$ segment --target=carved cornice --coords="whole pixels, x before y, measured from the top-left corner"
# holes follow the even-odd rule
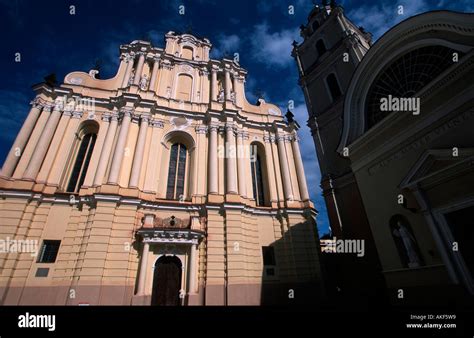
[[[110,113],[106,112],[104,113],[102,113],[101,118],[102,121],[106,122],[110,122],[111,120],[112,115]]]
[[[160,129],[164,128],[164,123],[160,120],[151,120],[151,123],[152,127],[157,128],[162,128]]]
[[[282,141],[285,143],[290,143],[292,140],[292,136],[286,135],[278,135],[277,134],[276,139],[277,142]]]
[[[120,110],[120,114],[122,117],[129,116],[131,117],[134,113],[134,108],[130,107],[122,107]]]
[[[45,104],[42,99],[41,99],[37,97],[31,101],[30,104],[31,106],[32,104],[32,108],[36,108],[41,109],[44,105]]]
[[[147,114],[141,114],[139,117],[142,123],[143,122],[149,123],[151,119],[151,115]]]
[[[115,111],[111,112],[110,115],[111,121],[118,121],[119,117],[119,113]]]
[[[267,143],[276,143],[276,137],[273,135],[265,135],[263,138],[264,142]]]
[[[133,52],[129,52],[131,53],[122,53],[121,57],[119,58],[122,60],[123,60],[128,63],[134,60],[135,57],[135,53]]]
[[[207,127],[209,132],[213,132],[213,131],[217,132],[220,131],[220,126],[216,124],[212,124]]]
[[[199,125],[195,128],[197,134],[206,134],[208,130],[208,127],[207,126]]]
[[[140,123],[140,115],[135,113],[134,112],[131,116],[131,123],[138,124]]]
[[[168,60],[164,59],[166,60],[161,60],[160,64],[161,68],[165,69],[170,70],[173,68],[173,64]]]
[[[84,112],[82,111],[73,111],[72,114],[72,118],[74,118],[78,119],[82,118]]]
[[[50,112],[52,111],[53,107],[53,105],[48,103],[44,103],[43,106],[43,111]]]
[[[57,100],[54,104],[53,110],[56,111],[61,111],[63,110],[65,105],[63,100]]]
[[[161,55],[159,54],[153,54],[148,56],[147,61],[153,61],[153,63],[157,63],[159,64],[161,60]]]

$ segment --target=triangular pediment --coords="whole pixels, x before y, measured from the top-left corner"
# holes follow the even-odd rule
[[[419,159],[415,163],[409,171],[406,177],[402,181],[399,186],[401,188],[405,188],[423,180],[426,178],[430,177],[447,170],[465,161],[465,160],[474,156],[474,148],[458,148],[458,156],[453,156],[453,149],[432,149],[425,151]]]

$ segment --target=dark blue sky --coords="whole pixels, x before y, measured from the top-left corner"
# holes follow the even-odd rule
[[[65,75],[71,71],[90,71],[98,58],[102,63],[101,79],[109,78],[115,74],[119,61],[118,46],[136,39],[149,37],[154,45],[164,47],[163,35],[168,31],[184,31],[191,27],[194,34],[210,39],[213,45],[212,58],[220,58],[224,52],[240,53],[240,64],[249,71],[246,86],[248,100],[253,103],[257,90],[263,92],[266,100],[279,105],[284,111],[289,99],[295,102],[295,114],[302,127],[306,125],[307,114],[302,93],[297,83],[297,68],[290,54],[292,40],[300,41],[298,27],[306,22],[307,15],[313,6],[312,1],[295,0],[253,1],[235,0],[231,1],[203,0],[181,1],[150,1],[140,0],[118,1],[47,0],[39,1],[13,0],[0,0],[0,30],[2,45],[0,56],[0,70],[4,80],[0,84],[0,162],[2,163],[29,109],[28,103],[34,96],[30,86],[41,81],[47,74],[56,73],[58,81],[62,82]],[[341,1],[349,18],[373,33],[376,39],[392,26],[412,15],[431,10],[446,9],[461,11],[474,11],[473,1],[420,0],[395,2],[387,1]],[[307,127],[303,127],[300,132],[302,153],[311,195],[320,214],[317,219],[320,234],[327,232],[328,226],[326,211],[319,187],[320,176],[313,143]],[[397,15],[397,5],[404,5],[404,15]],[[185,5],[185,15],[179,15],[179,5]],[[21,62],[15,62],[16,52],[21,53]],[[75,6],[75,15],[70,15],[70,4]],[[294,6],[294,15],[290,15],[288,9],[290,5]]]

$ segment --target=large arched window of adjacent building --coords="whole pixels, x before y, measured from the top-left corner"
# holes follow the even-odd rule
[[[335,101],[340,97],[342,93],[338,82],[336,77],[334,73],[330,73],[326,78],[326,83],[328,88],[331,95],[332,100]]]
[[[184,198],[184,194],[186,175],[187,157],[187,149],[185,145],[181,143],[174,143],[171,147],[170,152],[170,156],[168,173],[166,199],[183,200]]]
[[[406,217],[399,215],[393,215],[389,221],[390,231],[399,255],[403,267],[410,268],[416,268],[424,265],[424,262],[411,226]]]
[[[68,169],[66,191],[75,193],[79,191],[84,182],[86,176],[90,161],[97,137],[98,129],[99,128],[96,122],[89,121],[84,124],[76,135],[76,139],[72,149]]]
[[[318,57],[321,57],[327,50],[324,41],[321,39],[319,39],[316,43],[316,48],[318,55]]]
[[[458,53],[460,58],[465,54],[456,50],[440,45],[435,45],[418,48],[406,53],[384,67],[375,79],[369,88],[365,103],[367,118],[366,129],[369,129],[393,112],[391,110],[381,110],[381,99],[391,97],[401,99],[411,98],[431,82],[443,72],[453,65],[453,53]]]
[[[264,159],[265,161],[264,153],[264,149],[262,149],[261,145],[256,143],[251,143],[251,155],[250,159],[251,169],[251,177],[252,181],[253,197],[255,200],[257,206],[264,206],[268,204],[267,194],[266,191],[267,187],[265,177],[266,176],[265,172]]]

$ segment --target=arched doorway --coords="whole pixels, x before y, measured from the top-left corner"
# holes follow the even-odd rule
[[[175,256],[161,256],[156,262],[154,272],[151,305],[178,306],[180,305],[180,295],[182,272],[182,264],[179,258]]]

